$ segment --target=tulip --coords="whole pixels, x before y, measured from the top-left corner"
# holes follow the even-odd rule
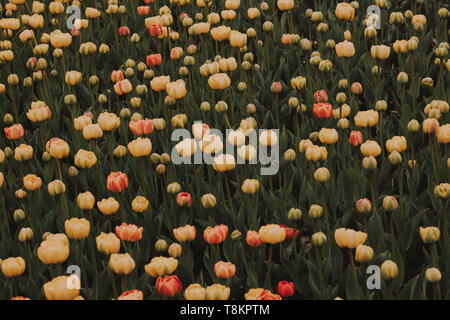
[[[31,108],[27,113],[27,118],[32,122],[41,122],[47,119],[51,118],[51,113],[50,109],[45,103],[41,101],[36,101],[38,102],[32,102],[31,104]]]
[[[24,272],[26,267],[25,260],[21,257],[11,257],[9,258],[1,261],[1,270],[5,277],[16,277],[22,275]]]
[[[178,277],[174,275],[166,275],[166,276],[158,278],[156,284],[156,288],[159,294],[162,295],[166,297],[171,297],[171,298],[180,293],[181,293],[182,289],[182,285]]]
[[[66,261],[69,255],[69,245],[67,237],[63,234],[57,234],[46,238],[40,245],[37,250],[37,254],[40,261],[46,265],[51,264],[57,264],[62,263]]]
[[[12,126],[4,129],[6,137],[7,138],[11,140],[17,139],[21,138],[24,134],[25,131],[22,125],[20,124],[16,124]]]
[[[361,132],[359,131],[352,130],[350,134],[349,141],[349,143],[355,147],[356,147],[362,143],[363,137]]]
[[[263,226],[259,229],[259,235],[263,242],[268,243],[273,245],[274,244],[284,241],[286,237],[286,233],[284,229],[280,225],[274,224],[271,224]]]
[[[440,237],[440,232],[439,228],[435,227],[428,227],[422,228],[424,227],[419,227],[419,233],[422,240],[425,244],[429,244],[434,243],[438,241]]]
[[[333,108],[331,104],[327,103],[318,103],[313,105],[313,113],[316,118],[329,118],[332,116]]]
[[[77,71],[71,70],[72,71],[68,71],[65,76],[65,80],[66,84],[71,85],[69,86],[74,86],[80,82],[82,77],[82,73]]]
[[[134,242],[140,240],[142,237],[143,231],[143,227],[137,227],[136,225],[123,222],[120,226],[116,226],[115,231],[115,232],[117,236],[120,240]]]
[[[20,144],[19,146],[15,148],[14,153],[14,159],[20,162],[26,161],[31,159],[33,155],[33,150],[32,146],[24,144]]]
[[[327,144],[335,144],[338,140],[338,134],[336,130],[334,128],[330,129],[326,128],[322,128],[319,133],[319,139],[322,143]]]
[[[168,82],[166,86],[166,90],[169,96],[175,99],[179,99],[183,98],[186,94],[187,93],[186,86],[185,82],[181,79],[174,82]]]
[[[372,58],[382,60],[384,60],[388,58],[390,54],[390,48],[389,46],[381,45],[373,45],[371,48],[371,52]]]
[[[102,199],[101,201],[97,202],[97,206],[101,213],[105,215],[109,215],[114,213],[118,211],[119,207],[119,202],[112,197],[110,197],[106,199]]]
[[[97,121],[102,131],[112,131],[116,129],[120,126],[120,119],[117,115],[113,113],[104,112],[99,115]]]
[[[356,247],[355,257],[355,261],[362,263],[367,263],[371,261],[374,253],[372,248],[361,244]]]
[[[182,207],[186,206],[188,208],[192,205],[193,199],[192,201],[192,197],[189,193],[185,192],[181,192],[183,193],[179,193],[176,197],[176,201],[179,206]]]
[[[79,219],[77,218],[73,218],[65,221],[65,229],[67,236],[71,239],[81,240],[89,236],[90,228],[91,227],[89,221],[84,218]]]
[[[52,196],[59,195],[65,192],[66,191],[66,187],[64,183],[61,180],[57,179],[52,181],[47,186],[49,194]]]
[[[344,57],[345,58],[349,58],[355,55],[355,49],[353,43],[346,40],[343,42],[339,42],[341,43],[336,44],[335,49],[337,56],[340,58]]]
[[[69,154],[70,148],[67,142],[61,139],[57,138],[52,138],[47,142],[46,147],[46,151],[50,153],[53,158],[60,159],[67,157]]]
[[[120,241],[114,233],[107,233],[101,232],[99,236],[96,237],[96,242],[97,250],[102,253],[108,255],[115,253],[118,253],[120,249]]]
[[[196,230],[194,226],[189,225],[185,225],[185,226],[174,229],[173,230],[174,237],[175,237],[177,241],[181,242],[192,241],[195,239],[196,235]]]
[[[146,62],[149,67],[156,66],[160,65],[162,62],[162,55],[160,54],[151,54],[146,56]]]
[[[110,256],[109,263],[109,268],[115,273],[121,275],[127,275],[133,271],[135,267],[135,262],[131,255],[127,253],[123,254],[116,253],[112,253]]]
[[[335,230],[335,240],[338,246],[342,248],[347,247],[345,248],[354,249],[359,245],[362,244],[366,241],[367,237],[367,233],[362,232],[351,229],[344,228],[340,228]]]
[[[259,181],[255,179],[246,179],[242,184],[241,189],[244,193],[249,194],[253,194],[257,192],[259,188]]]
[[[294,295],[295,291],[295,286],[293,282],[289,282],[284,280],[282,281],[280,281],[277,286],[277,292],[284,298]]]
[[[231,80],[229,76],[225,73],[218,73],[210,76],[208,80],[208,85],[209,85],[211,89],[218,90],[223,90],[229,87],[231,83]]]
[[[208,226],[204,231],[203,236],[204,239],[207,243],[212,244],[218,244],[224,241],[227,235],[228,231],[228,227],[222,224],[217,226],[213,227]]]
[[[381,148],[376,141],[370,140],[368,140],[362,144],[361,145],[360,149],[362,154],[367,157],[371,156],[376,157],[380,155],[381,153]]]
[[[388,280],[390,280],[396,278],[398,274],[398,268],[396,263],[391,260],[387,260],[383,262],[381,266],[381,272],[383,279]]]
[[[259,233],[255,231],[251,230],[250,229],[247,233],[246,237],[246,241],[249,246],[254,247],[258,247],[262,245],[263,241],[259,235]]]
[[[281,300],[281,296],[277,294],[273,294],[270,290],[264,290],[257,298],[257,300]]]
[[[426,280],[431,283],[435,283],[439,282],[442,278],[442,275],[438,268],[432,267],[426,269],[425,276]]]
[[[140,290],[135,289],[133,290],[129,290],[122,293],[117,299],[118,300],[143,300],[144,296],[142,291]]]
[[[96,164],[97,162],[97,158],[94,152],[90,151],[87,151],[83,149],[81,149],[75,154],[74,158],[74,162],[77,167],[82,168],[90,168]]]
[[[234,169],[236,165],[236,162],[234,156],[230,154],[221,154],[213,159],[213,167],[215,171],[221,172],[230,171]]]
[[[339,20],[349,21],[353,21],[355,14],[355,9],[350,5],[352,4],[344,3],[338,3],[336,7],[335,12],[336,15]]]
[[[173,273],[176,269],[178,265],[178,260],[175,259],[171,257],[169,258],[164,257],[160,256],[162,257],[153,257],[149,264],[145,265],[145,272],[151,276],[152,277],[161,277],[165,275],[169,275]]]
[[[43,285],[43,289],[45,296],[48,300],[72,300],[78,296],[79,296],[80,289],[72,285],[67,285],[70,283],[71,279],[74,275],[69,276],[60,276],[52,279],[51,281],[47,282]]]
[[[108,177],[107,180],[107,189],[111,191],[112,192],[121,192],[128,187],[128,178],[126,174],[121,172],[111,172]]]
[[[150,85],[153,91],[160,91],[165,90],[167,85],[170,81],[170,76],[158,76],[160,77],[155,77],[150,81]]]
[[[176,258],[180,256],[182,252],[182,246],[176,243],[172,243],[169,247],[168,249],[168,253],[172,258]]]
[[[206,290],[206,300],[226,300],[229,298],[230,292],[230,288],[220,284],[214,284],[212,285],[207,287]]]
[[[37,176],[33,174],[27,174],[23,179],[24,186],[27,190],[32,191],[39,189],[42,185],[42,179]]]
[[[446,144],[450,143],[450,124],[446,124],[441,126],[440,126],[436,129],[436,133],[437,141],[440,143]]]
[[[26,228],[21,228],[20,233],[19,231],[18,239],[20,242],[24,242],[29,241],[32,239],[33,239],[34,234],[32,229],[28,227]],[[0,264],[1,266],[1,262]]]
[[[186,288],[184,292],[184,296],[186,300],[205,300],[206,298],[206,289],[196,282],[195,284],[191,284]]]
[[[214,271],[216,276],[222,279],[228,279],[233,277],[236,271],[236,266],[230,262],[218,261],[214,266]]]
[[[141,196],[137,196],[137,197],[133,199],[132,204],[132,210],[136,212],[141,213],[147,210],[148,206],[149,206],[149,202],[145,197]]]
[[[138,137],[138,138],[132,141],[128,144],[128,149],[133,157],[142,157],[147,156],[151,153],[152,147],[151,139],[147,138]]]
[[[115,83],[114,88],[115,93],[118,95],[122,95],[127,94],[131,92],[133,87],[132,86],[131,82],[127,79],[125,79]]]

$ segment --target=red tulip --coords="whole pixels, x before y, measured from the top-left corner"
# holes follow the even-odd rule
[[[271,86],[271,92],[273,93],[277,93],[281,92],[282,88],[282,86],[280,82],[273,82]]]
[[[203,236],[205,241],[210,244],[218,244],[224,241],[226,237],[228,232],[228,228],[227,226],[222,224],[222,225],[211,227],[210,226],[205,229],[204,232]]]
[[[277,294],[272,293],[270,290],[265,290],[258,296],[257,300],[281,300],[281,296]]]
[[[123,26],[119,27],[118,31],[120,36],[125,36],[130,34],[130,29],[126,26]]]
[[[135,120],[130,122],[129,125],[130,130],[136,135],[138,136],[148,134],[152,132],[153,130],[153,123],[151,119],[147,119],[143,120]]]
[[[20,138],[24,135],[24,131],[25,131],[22,125],[20,124],[14,124],[13,126],[6,128],[4,128],[5,134],[8,139],[12,140]]]
[[[192,201],[192,197],[189,193],[185,192],[181,192],[180,194],[179,192],[176,198],[177,204],[181,207],[187,206],[188,208],[192,205],[193,199]]]
[[[121,172],[111,172],[107,179],[107,189],[111,191],[112,192],[120,192],[127,188],[129,183],[128,178],[126,174]]]
[[[148,6],[138,6],[137,9],[137,13],[140,15],[148,15],[150,12],[150,7]]]
[[[147,65],[151,67],[152,66],[156,66],[161,64],[162,62],[162,55],[160,54],[149,54],[146,59]]]
[[[254,247],[258,247],[262,245],[263,241],[259,235],[260,234],[256,231],[252,230],[248,230],[246,237],[246,241],[249,246]]]
[[[144,3],[149,4],[153,3],[155,0],[144,0]]]
[[[164,296],[167,297],[173,297],[178,294],[182,291],[182,285],[179,279],[176,275],[167,275],[163,277],[158,277],[156,284],[156,288],[159,294]]]
[[[295,292],[295,286],[293,282],[283,281],[285,280],[278,282],[277,292],[284,298],[292,296]]]
[[[150,26],[149,26],[147,31],[150,36],[158,36],[163,33],[163,30],[161,25],[159,24],[154,24]]]
[[[123,222],[120,226],[116,226],[115,231],[115,232],[117,236],[120,240],[134,242],[140,240],[142,237],[143,231],[143,227],[137,227],[136,225]]]
[[[316,118],[329,118],[332,116],[333,108],[331,104],[327,103],[318,103],[313,105],[313,113]]]
[[[115,83],[124,79],[124,75],[122,71],[120,70],[113,70],[111,73],[111,80],[114,84]]]
[[[317,103],[323,102],[327,102],[328,100],[327,92],[324,90],[319,90],[314,93],[314,98]]]
[[[349,139],[349,143],[356,147],[362,143],[363,137],[361,132],[353,130],[354,131],[351,131]]]
[[[285,229],[286,236],[286,240],[292,240],[293,236],[293,228],[289,228],[284,225],[281,225],[279,226]],[[295,237],[297,237],[299,233],[299,230],[296,230],[295,235]]]

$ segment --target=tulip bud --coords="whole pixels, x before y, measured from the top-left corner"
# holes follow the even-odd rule
[[[256,107],[255,105],[250,103],[250,105],[249,103],[246,107],[246,111],[251,114],[256,112]]]
[[[167,246],[168,246],[166,241],[162,239],[158,239],[160,240],[156,241],[155,246],[155,250],[158,252],[163,252],[167,250]]]
[[[391,164],[396,165],[400,164],[402,162],[402,158],[401,154],[397,151],[393,151],[388,157],[389,160]]]
[[[161,156],[157,153],[152,153],[150,157],[150,161],[151,160],[153,164],[158,164],[160,162],[160,158]]]
[[[288,219],[291,221],[296,221],[300,220],[302,215],[302,211],[300,209],[296,208],[291,208],[288,212]]]
[[[206,194],[202,196],[201,201],[203,207],[207,209],[211,209],[215,207],[216,205],[216,197],[212,194]]]
[[[131,113],[129,109],[127,108],[122,108],[119,115],[120,115],[121,118],[129,118],[131,115]]]
[[[51,160],[51,156],[49,152],[45,151],[42,156],[42,160],[45,162],[47,162]]]
[[[30,241],[33,237],[34,236],[33,231],[31,228],[27,227],[25,228],[21,228],[21,229],[18,236],[18,240],[21,242],[23,242]]]
[[[161,154],[160,159],[161,163],[164,164],[169,164],[171,160],[170,155],[166,153],[162,153],[164,154]]]
[[[215,106],[215,111],[219,113],[222,113],[227,112],[228,108],[228,106],[226,102],[224,101],[218,101]]]
[[[371,205],[371,201],[369,199],[365,198],[363,199],[361,199],[356,202],[356,208],[357,212],[362,214],[366,214],[370,212],[372,207]]]
[[[364,169],[367,170],[375,170],[377,167],[377,161],[375,157],[371,156],[367,157],[364,157],[362,163]]]
[[[398,208],[398,203],[395,197],[393,196],[385,196],[383,199],[383,207],[385,211],[390,212],[396,211]]]
[[[398,275],[398,268],[396,263],[391,260],[385,260],[381,266],[381,271],[383,279],[388,280],[390,280],[396,278]]]
[[[12,149],[10,147],[6,147],[4,150],[5,157],[8,158],[12,157],[13,153]]]
[[[24,220],[25,218],[25,212],[21,209],[16,209],[14,212],[13,217],[15,222],[18,223]]]
[[[323,213],[323,207],[319,205],[314,204],[310,206],[309,213],[308,213],[311,218],[316,219],[317,219],[321,217]]]
[[[3,120],[5,124],[10,124],[14,122],[14,118],[10,113],[6,113],[8,114],[5,114]]]
[[[68,172],[70,177],[74,177],[78,176],[78,169],[77,171],[76,167],[72,166],[70,166]]]
[[[171,194],[175,194],[179,192],[181,188],[180,184],[176,182],[172,182],[174,183],[170,183],[167,187],[167,192]]]
[[[236,241],[240,239],[242,235],[242,234],[239,230],[235,230],[231,233],[231,237],[233,241]]]
[[[373,249],[371,247],[364,245],[360,244],[356,249],[355,254],[355,261],[358,262],[363,263],[367,263],[371,261],[373,257],[374,253]]]
[[[10,74],[7,78],[7,83],[12,86],[18,85],[19,81],[19,78],[17,74]]]
[[[318,168],[314,173],[314,178],[317,182],[322,183],[327,182],[330,178],[330,173],[328,169],[324,167],[320,167],[322,168]]]
[[[322,232],[315,232],[311,237],[311,241],[314,246],[320,247],[327,242],[327,236]]]
[[[117,158],[121,158],[125,156],[127,153],[127,148],[125,146],[121,145],[120,145],[116,147],[113,152],[113,156]]]
[[[169,255],[174,258],[176,258],[180,256],[182,252],[182,246],[176,243],[173,243],[169,246],[168,251]]]
[[[408,83],[409,80],[408,77],[407,73],[403,72],[400,72],[397,77],[397,81],[402,84],[404,84]]]
[[[163,175],[166,171],[166,166],[163,164],[159,164],[158,166],[157,164],[156,171],[158,174]]]
[[[107,99],[106,95],[102,94],[101,93],[98,97],[98,101],[100,104],[104,104],[107,103]]]
[[[408,131],[412,132],[416,132],[420,130],[420,124],[417,120],[413,119],[410,122],[409,120],[407,127]]]
[[[338,120],[337,127],[342,130],[348,129],[349,125],[349,120],[347,118],[343,118]]]

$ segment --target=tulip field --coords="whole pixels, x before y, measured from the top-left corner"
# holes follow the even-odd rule
[[[450,166],[450,70],[449,39],[450,1],[438,0],[364,0],[348,2],[331,0],[55,0],[7,0],[0,7],[0,300],[313,300],[450,300],[450,240],[449,236]]]

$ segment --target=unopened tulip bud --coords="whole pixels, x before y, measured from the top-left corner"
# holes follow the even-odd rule
[[[113,152],[113,156],[117,158],[121,158],[125,156],[127,153],[127,148],[125,146],[121,145],[120,145],[116,147]]]
[[[32,229],[28,227],[24,228],[22,228],[19,233],[18,238],[18,239],[20,242],[24,242],[32,240],[34,235]]]
[[[151,160],[153,164],[158,164],[160,163],[161,157],[158,153],[152,153],[150,157],[150,161]]]
[[[160,157],[160,159],[161,163],[166,165],[170,163],[171,161],[170,155],[166,153],[162,153]]]
[[[314,178],[317,182],[322,183],[329,181],[330,177],[330,173],[328,169],[324,167],[320,167],[322,168],[318,168],[314,173]]]
[[[156,168],[156,172],[161,175],[163,175],[166,171],[166,166],[163,164],[159,164]]]
[[[402,162],[402,158],[401,154],[397,151],[393,151],[388,157],[389,160],[391,164],[396,165],[400,164]]]
[[[398,202],[394,196],[385,196],[383,199],[383,209],[388,212],[392,212],[397,210],[398,208]]]
[[[398,275],[398,268],[396,263],[391,260],[385,260],[381,266],[381,271],[383,279],[388,280],[390,280],[396,278]]]
[[[300,209],[296,208],[291,208],[288,212],[288,219],[292,221],[297,221],[301,219],[302,213]]]
[[[211,209],[215,207],[216,205],[216,197],[212,194],[206,194],[202,196],[201,201],[203,207],[207,209]]]
[[[182,246],[177,243],[173,243],[169,246],[168,250],[169,256],[173,257],[171,258],[176,258],[180,256],[182,252]]]
[[[143,117],[140,113],[136,112],[134,113],[133,113],[130,119],[131,121],[142,120],[143,118]]]
[[[364,169],[367,170],[375,170],[377,167],[377,161],[375,157],[371,156],[367,157],[364,157],[362,163]]]
[[[6,113],[8,114],[5,114],[3,120],[5,124],[10,124],[14,122],[14,118],[10,113]]]
[[[18,209],[14,211],[13,217],[15,222],[18,223],[24,220],[25,218],[25,213],[22,209]]]
[[[104,104],[107,103],[107,99],[106,95],[102,94],[101,93],[98,97],[98,101],[100,104]]]
[[[439,282],[442,278],[442,275],[438,268],[432,267],[427,269],[425,273],[425,277],[428,282],[433,283]]]
[[[5,157],[8,158],[12,157],[14,153],[13,152],[11,148],[10,147],[6,147],[4,150]]]
[[[291,162],[295,160],[296,156],[295,150],[291,149],[288,149],[284,154],[284,160],[287,162]]]
[[[360,244],[356,249],[355,254],[355,261],[358,262],[363,263],[367,263],[371,261],[373,257],[374,253],[373,249],[371,247],[364,245]]]
[[[256,112],[256,107],[255,105],[250,103],[251,104],[247,104],[246,109],[247,112],[251,114]]]
[[[239,230],[235,230],[231,233],[231,237],[233,241],[236,241],[240,239],[242,235],[242,234]]]
[[[420,124],[417,120],[413,119],[410,122],[409,120],[407,127],[408,131],[412,132],[416,132],[420,130]]]
[[[323,207],[319,205],[314,204],[310,206],[309,213],[308,213],[311,218],[316,219],[317,219],[321,217],[323,213]]]
[[[70,166],[68,172],[70,177],[74,177],[78,176],[78,171],[76,167],[72,166]]]
[[[179,183],[175,182],[171,183],[167,186],[167,192],[171,194],[176,194],[180,191],[181,187]]]
[[[356,209],[358,213],[364,214],[368,214],[371,210],[372,206],[371,207],[371,202],[369,199],[365,198],[363,199],[361,199],[356,202]]]
[[[320,133],[316,132],[311,132],[309,136],[309,139],[314,142],[318,140],[318,134]]]
[[[311,238],[311,241],[314,246],[320,247],[327,242],[327,236],[322,232],[317,232],[313,234]]]
[[[337,123],[337,127],[342,130],[348,129],[349,125],[349,120],[346,118],[341,118],[343,119],[339,119]]]
[[[408,76],[406,72],[400,72],[397,77],[397,81],[402,84],[404,84],[408,83],[409,79],[408,80]]]
[[[25,191],[22,189],[18,189],[15,193],[15,197],[19,199],[22,199],[26,197],[27,195],[26,191]]]
[[[119,115],[120,115],[121,118],[129,118],[131,115],[131,113],[129,109],[127,108],[122,108]]]
[[[158,252],[165,252],[167,249],[168,244],[167,243],[165,240],[161,239],[160,238],[157,242],[156,240],[155,246],[155,250]]]
[[[206,112],[210,111],[211,110],[211,106],[209,102],[205,101],[201,103],[200,107],[201,111]]]

